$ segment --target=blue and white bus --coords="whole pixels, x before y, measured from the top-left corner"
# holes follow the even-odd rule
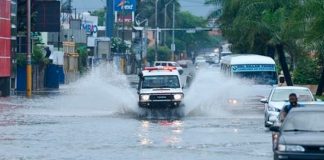
[[[242,54],[239,54],[235,55],[225,56],[222,60],[221,65],[221,69],[224,74],[231,77],[235,77],[254,81],[255,84],[262,85],[277,85],[278,83],[278,79],[276,70],[276,66],[275,62],[272,58],[264,56],[247,54],[247,55]]]
[[[278,78],[276,70],[276,66],[275,62],[272,58],[264,56],[259,55],[243,54],[239,54],[233,55],[223,57],[221,64],[221,70],[227,77],[234,78],[242,79],[245,81],[252,81],[252,83],[247,83],[250,85],[245,85],[245,90],[242,92],[240,88],[235,91],[231,91],[228,96],[230,97],[229,102],[231,104],[236,104],[234,105],[240,104],[244,106],[262,106],[260,99],[267,97],[270,93],[271,89],[278,84]]]

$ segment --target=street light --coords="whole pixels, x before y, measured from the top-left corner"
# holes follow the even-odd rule
[[[174,0],[170,0],[169,2],[165,4],[164,11],[164,28],[168,27],[167,26],[167,8],[169,5],[170,4],[173,2],[174,2]],[[163,44],[165,44],[166,40],[166,31],[164,31],[163,35],[164,33]]]
[[[136,25],[140,26],[142,24],[145,22],[145,26],[143,27],[132,27],[136,30],[141,32],[141,45],[140,60],[140,67],[142,70],[143,66],[143,56],[144,50],[146,53],[146,47],[147,49],[146,44],[147,39],[146,34],[146,30],[148,26],[148,19],[144,19],[143,21],[137,21],[136,19]]]
[[[155,3],[155,29],[156,27],[155,34],[155,61],[159,60],[158,59],[158,54],[157,56],[158,52],[157,54],[158,50],[158,41],[157,43],[158,39],[158,22],[157,24],[158,14],[157,16],[158,10],[157,12],[158,2],[160,0],[156,0]]]
[[[172,43],[171,47],[172,53],[172,60],[174,60],[175,56],[175,48],[176,50],[175,45],[175,3],[173,3],[173,16],[172,20],[173,18],[172,22],[173,20],[172,25]]]

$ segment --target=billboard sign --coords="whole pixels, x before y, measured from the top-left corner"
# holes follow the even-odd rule
[[[5,0],[0,0],[0,77],[9,77],[11,74],[11,16],[10,18],[11,12],[10,10],[11,6],[11,1]]]
[[[268,64],[244,64],[242,65],[233,65],[232,67],[232,71],[235,72],[249,72],[266,71],[274,71],[272,72],[276,71],[275,66],[276,65]]]
[[[96,16],[87,16],[85,17],[84,17],[82,21],[81,28],[82,30],[86,31],[87,35],[94,36],[92,37],[97,37],[98,27],[98,17]]]
[[[35,32],[59,32],[60,30],[60,1],[34,1],[33,4],[32,9],[33,7],[33,13],[35,13],[35,23],[32,30]]]
[[[136,8],[136,0],[115,0],[114,3],[114,7],[115,11],[120,12],[124,11],[127,12],[135,12]]]
[[[132,23],[133,19],[131,14],[127,14],[123,15],[122,14],[118,14],[117,18],[117,22],[120,23],[124,23],[122,22],[128,23]]]

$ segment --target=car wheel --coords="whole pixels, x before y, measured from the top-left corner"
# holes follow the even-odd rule
[[[279,159],[278,155],[274,154],[274,160],[279,160]]]

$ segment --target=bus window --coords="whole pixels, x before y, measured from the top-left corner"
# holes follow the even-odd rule
[[[256,72],[236,72],[233,74],[237,77],[245,79],[254,81],[256,84],[267,85],[274,85],[278,83],[277,80],[277,76],[276,72],[270,71],[260,71]]]

